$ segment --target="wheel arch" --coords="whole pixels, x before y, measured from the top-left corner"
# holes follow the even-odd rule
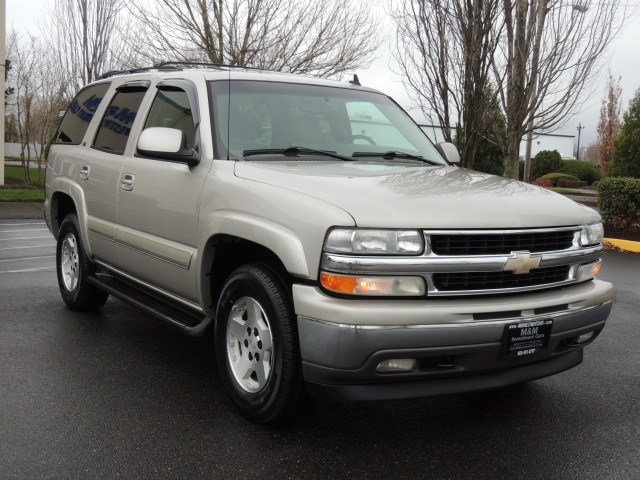
[[[259,243],[237,236],[229,234],[215,234],[207,242],[201,258],[201,280],[200,284],[202,304],[207,316],[213,318],[220,293],[226,281],[232,272],[241,266],[251,263],[256,263],[268,265],[277,272],[290,290],[294,277],[288,270],[282,259],[271,249]]]
[[[64,218],[70,213],[79,214],[74,200],[68,193],[57,191],[51,195],[51,205],[50,209],[51,213],[51,229],[54,237],[58,237],[60,226]]]

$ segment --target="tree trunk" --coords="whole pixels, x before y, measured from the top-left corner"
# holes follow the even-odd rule
[[[511,129],[507,130],[507,156],[505,164],[505,176],[514,179],[519,179],[519,149],[521,138],[521,134]]]

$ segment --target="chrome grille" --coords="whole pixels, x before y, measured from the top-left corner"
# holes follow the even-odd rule
[[[524,274],[516,274],[508,271],[488,272],[435,273],[433,276],[434,285],[438,291],[487,290],[509,289],[547,285],[565,281],[569,278],[570,267],[564,264],[563,266],[540,268],[532,270],[528,273]]]
[[[572,247],[575,233],[570,230],[548,231],[525,233],[507,233],[475,234],[471,233],[457,234],[430,234],[432,252],[437,255],[476,255],[499,254],[508,254],[514,251],[528,251],[534,253],[548,251],[564,250]]]

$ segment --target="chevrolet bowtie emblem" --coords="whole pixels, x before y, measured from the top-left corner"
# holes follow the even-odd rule
[[[505,271],[512,271],[517,274],[522,274],[529,273],[531,269],[538,268],[541,260],[540,256],[532,257],[529,252],[512,252],[513,257],[508,259],[503,269]]]

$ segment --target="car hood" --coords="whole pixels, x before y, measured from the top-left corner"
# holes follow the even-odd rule
[[[509,179],[451,166],[434,166],[386,162],[340,162],[310,161],[236,161],[235,172],[237,177],[272,185],[314,197],[339,207],[349,213],[359,227],[418,228],[519,228],[564,226],[598,222],[601,218],[595,211],[549,190]],[[290,208],[304,208],[304,204],[292,204]]]

